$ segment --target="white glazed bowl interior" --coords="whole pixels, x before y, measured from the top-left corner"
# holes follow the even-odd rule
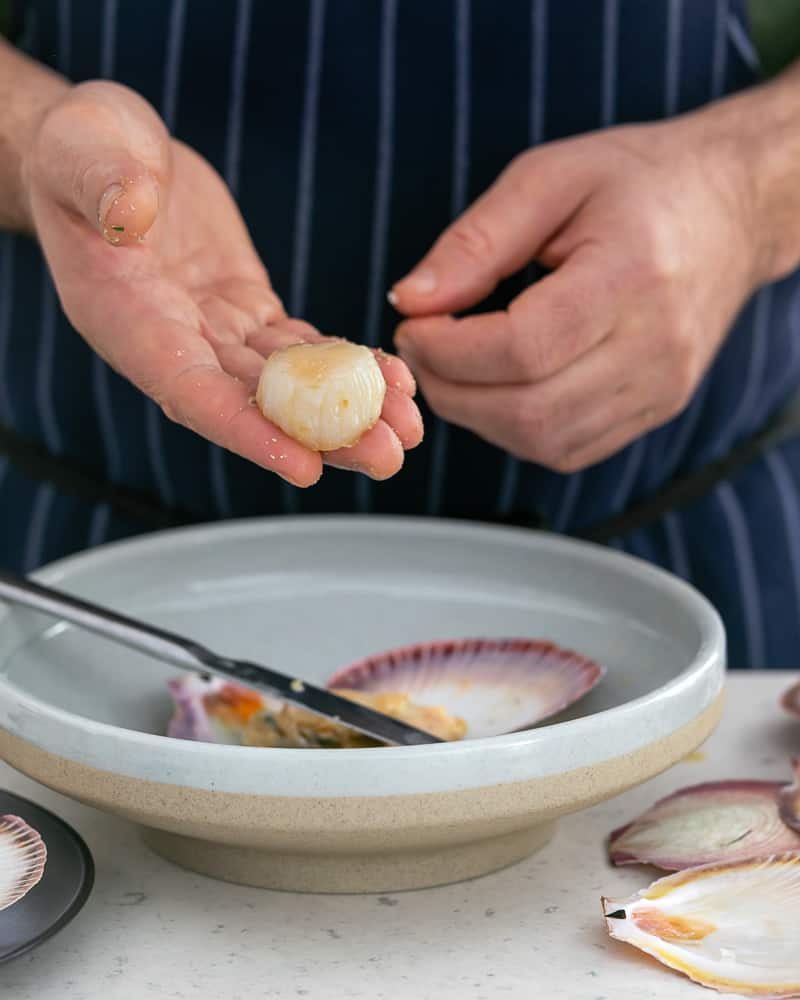
[[[177,670],[77,630],[20,610],[0,609],[0,727],[47,752],[103,770],[195,788],[268,795],[373,796],[465,789],[555,774],[635,751],[689,723],[714,701],[723,685],[724,637],[719,618],[704,598],[675,578],[617,552],[532,532],[450,522],[381,518],[304,518],[251,521],[176,531],[109,546],[58,563],[38,573],[41,580],[201,640],[217,652],[260,660],[291,674],[322,683],[338,668],[363,656],[407,643],[466,636],[542,637],[599,660],[609,671],[598,687],[560,719],[527,732],[439,746],[341,751],[273,750],[191,743],[163,737],[171,706],[165,683]]]

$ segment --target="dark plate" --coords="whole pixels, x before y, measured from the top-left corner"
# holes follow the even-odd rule
[[[74,830],[53,814],[29,801],[4,791],[0,791],[0,814],[12,814],[20,816],[40,833],[47,847],[47,861],[42,879],[23,899],[0,912],[0,963],[13,959],[43,942],[63,928],[80,910],[88,897],[94,881],[94,864],[87,846]]]

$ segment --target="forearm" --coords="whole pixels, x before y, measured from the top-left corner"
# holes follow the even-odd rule
[[[735,187],[745,206],[749,237],[755,242],[755,280],[760,283],[779,279],[800,265],[800,61],[772,81],[725,99],[691,116],[700,124],[706,137],[716,141],[723,150],[723,155],[736,163],[740,184]]]
[[[28,58],[0,38],[0,228],[32,231],[32,225],[23,180],[23,164],[25,155],[42,117],[50,106],[68,89],[68,83],[52,71]]]

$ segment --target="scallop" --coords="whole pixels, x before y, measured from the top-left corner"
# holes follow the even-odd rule
[[[467,738],[487,737],[526,729],[557,714],[577,702],[601,680],[605,670],[591,659],[547,641],[522,638],[495,639],[478,638],[439,641],[407,646],[364,659],[336,673],[327,683],[330,688],[375,692],[402,691],[415,703],[441,706],[465,721]]]
[[[785,691],[782,698],[782,704],[785,710],[795,715],[800,716],[800,681]]]
[[[330,748],[378,746],[377,742],[337,722],[241,685],[217,678],[186,675],[168,682],[175,708],[167,730],[167,736],[205,742],[252,746],[305,748],[309,747]],[[412,725],[429,731],[443,740],[457,740],[463,736],[466,726],[463,721],[434,706],[415,705],[402,693],[367,694],[351,690],[343,690],[336,693]]]
[[[289,436],[309,448],[323,453],[353,446],[380,418],[386,391],[386,383],[372,351],[363,346],[344,341],[296,344],[273,353],[265,362],[257,388],[256,401],[262,413]]]
[[[786,786],[778,782],[749,780],[731,780],[701,784],[682,789],[660,800],[637,819],[612,833],[609,840],[609,856],[614,865],[649,864],[667,870],[679,870],[703,864],[739,860],[800,850],[800,834],[789,828],[778,810]]]
[[[24,897],[41,880],[45,867],[47,854],[45,844],[39,833],[17,815],[2,815],[0,819],[0,910],[4,910]]]
[[[800,853],[795,852],[763,859],[695,867],[661,879],[628,900],[601,899],[609,935],[648,954],[670,968],[711,989],[774,1000],[800,996]]]
[[[779,797],[780,815],[785,824],[800,835],[800,758],[796,758],[793,762],[795,777],[794,783],[786,786],[782,789]]]

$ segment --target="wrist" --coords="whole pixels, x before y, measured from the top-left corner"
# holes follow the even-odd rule
[[[0,227],[34,233],[28,186],[29,168],[37,134],[42,121],[50,109],[61,100],[72,87],[66,80],[47,68],[35,62],[0,40],[0,96],[5,98],[4,114],[0,126],[0,179],[3,191],[0,195]]]
[[[776,80],[725,99],[697,113],[695,124],[699,126],[711,158],[704,161],[721,176],[725,176],[733,193],[732,206],[740,215],[745,240],[749,248],[754,287],[777,280],[800,266],[800,72],[794,68]]]

